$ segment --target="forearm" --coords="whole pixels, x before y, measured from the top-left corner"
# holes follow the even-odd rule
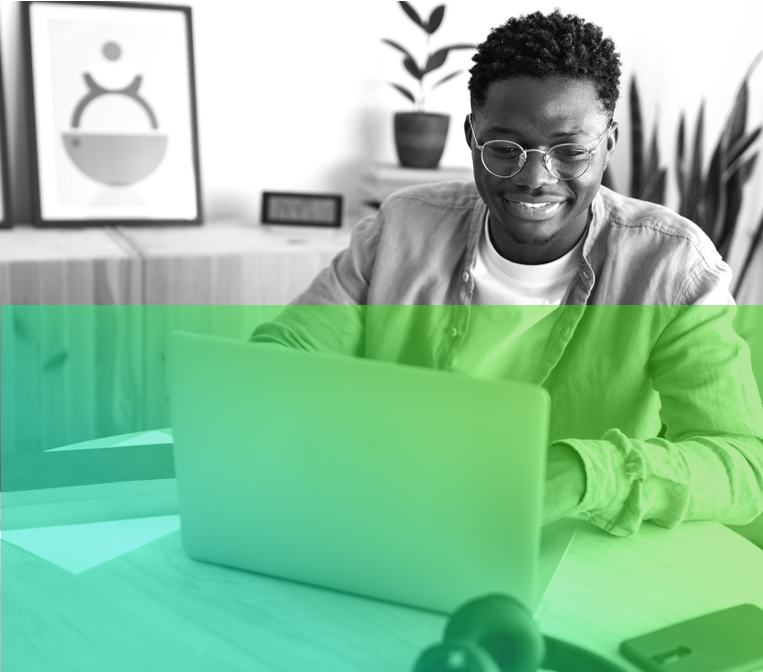
[[[635,532],[644,520],[672,528],[685,520],[713,520],[724,523],[743,524],[751,521],[763,512],[763,441],[753,436],[696,436],[675,443],[662,439],[630,440],[617,430],[609,431],[600,441],[572,440],[562,442],[576,450],[584,463],[587,485],[583,499],[570,515],[590,522],[615,535],[624,536]]]
[[[555,521],[565,516],[579,505],[586,490],[586,479],[584,463],[578,453],[572,447],[557,441],[548,448],[545,484],[543,523],[547,524]]]
[[[275,320],[258,326],[250,340],[256,343],[273,343],[299,350],[363,356],[365,343],[366,303],[369,283],[383,219],[379,216],[361,221],[353,231],[350,247],[337,255],[328,267],[319,273],[308,288],[293,301]]]
[[[274,320],[257,327],[249,340],[255,343],[280,345],[294,349],[312,352],[328,352],[353,356],[363,356],[364,346],[363,336],[365,323],[365,308],[360,306],[333,306],[295,305],[288,307]]]

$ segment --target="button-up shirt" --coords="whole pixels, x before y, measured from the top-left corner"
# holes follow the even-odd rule
[[[751,367],[748,346],[731,328],[736,309],[729,292],[730,271],[701,229],[664,207],[620,196],[602,186],[593,202],[579,269],[544,347],[537,353],[533,382],[549,391],[552,404],[550,439],[576,449],[585,467],[587,489],[573,514],[619,536],[635,532],[644,519],[669,527],[689,518],[744,524],[763,512],[763,411]],[[452,182],[406,189],[385,200],[377,214],[364,219],[355,227],[349,245],[276,320],[258,327],[251,340],[313,351],[329,351],[450,371],[470,326],[472,311],[495,307],[472,305],[476,251],[487,210],[473,183]]]

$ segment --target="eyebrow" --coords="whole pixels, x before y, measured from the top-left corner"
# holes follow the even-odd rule
[[[563,137],[578,136],[595,137],[593,136],[589,136],[586,132],[581,129],[574,129],[569,131],[559,132],[551,134],[551,138]],[[510,128],[498,126],[494,126],[487,129],[490,131],[517,136],[521,136],[523,133]]]

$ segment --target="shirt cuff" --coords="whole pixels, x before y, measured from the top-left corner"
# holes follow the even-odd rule
[[[586,483],[584,496],[578,505],[569,513],[568,517],[586,521],[616,536],[627,536],[637,531],[644,517],[643,487],[645,476],[645,467],[643,458],[631,445],[629,440],[617,430],[612,430],[601,440],[585,440],[571,439],[554,442],[570,447],[577,452],[584,464]]]

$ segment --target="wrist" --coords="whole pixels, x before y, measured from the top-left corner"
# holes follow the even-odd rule
[[[570,514],[582,501],[586,490],[586,478],[584,462],[575,449],[568,445],[561,443],[553,443],[548,450],[545,490],[544,521],[547,523]]]
[[[548,466],[550,475],[554,480],[556,485],[564,487],[569,492],[575,494],[575,507],[581,502],[585,494],[586,484],[585,466],[583,460],[576,450],[567,444],[561,443],[556,443],[549,446]]]

